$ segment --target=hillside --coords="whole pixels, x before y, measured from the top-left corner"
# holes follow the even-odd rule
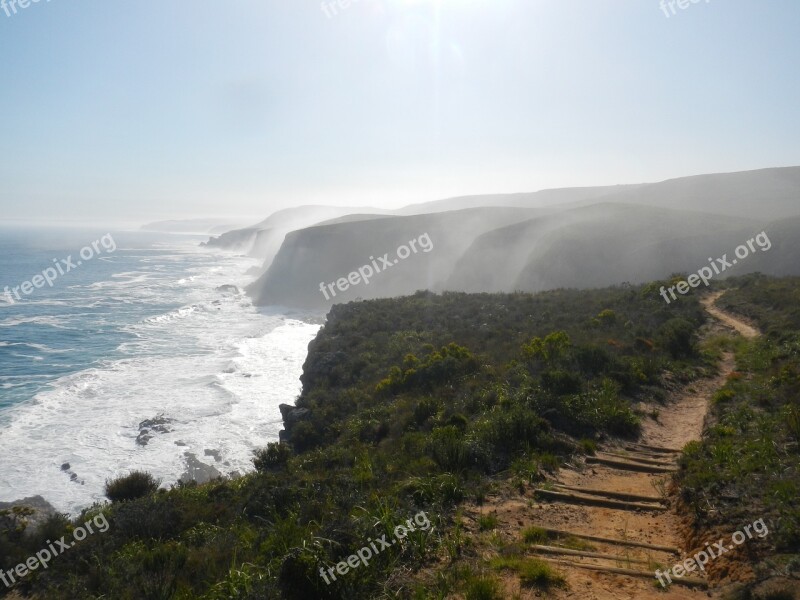
[[[703,213],[607,203],[603,203],[550,215],[489,232],[478,238],[459,261],[445,285],[446,289],[469,291],[538,291],[563,287],[590,288],[625,282],[639,283],[667,276],[671,273],[696,270],[708,256],[716,256],[750,238],[758,222]]]
[[[554,189],[528,193],[467,196],[412,205],[400,210],[401,214],[417,214],[483,206],[509,206],[535,208],[553,207],[572,208],[603,202],[628,204],[721,214],[765,221],[792,217],[798,214],[797,202],[800,197],[800,167],[781,167],[738,172],[707,174],[670,179],[660,182],[626,185]]]
[[[745,260],[727,270],[721,277],[759,271],[781,275],[800,273],[800,219],[786,219],[775,223],[711,214],[653,207],[603,203],[569,210],[506,208],[482,208],[407,217],[385,216],[375,219],[322,225],[290,233],[268,271],[248,289],[257,303],[318,308],[352,300],[411,294],[420,289],[477,292],[534,292],[565,287],[585,289],[628,282],[639,283],[680,273],[692,273],[708,264],[708,257],[733,257],[736,248],[764,230],[776,240],[768,250],[759,247]],[[393,264],[372,275],[367,286],[363,282],[321,291],[320,286],[342,281],[384,253]],[[410,253],[407,259],[397,260],[396,249],[426,232],[432,243],[431,251]]]
[[[603,199],[608,201],[722,214],[766,221],[771,221],[797,216],[800,196],[800,167],[784,167],[729,173],[709,174],[678,178],[629,189],[624,189]]]
[[[514,581],[522,599],[557,591],[567,584],[557,568],[528,556],[520,525],[508,539],[509,524],[488,513],[472,522],[463,512],[498,498],[516,498],[525,507],[563,471],[588,461],[601,445],[634,442],[658,415],[652,405],[668,411],[673,393],[715,375],[719,349],[736,344],[723,336],[697,343],[708,320],[695,296],[667,307],[658,295],[659,281],[646,286],[527,294],[417,294],[412,297],[336,305],[309,352],[297,407],[284,406],[287,443],[273,444],[255,458],[256,473],[204,485],[182,484],[152,495],[123,479],[116,483],[117,502],[94,508],[71,524],[56,515],[38,532],[23,537],[18,514],[1,513],[0,558],[11,566],[102,510],[111,527],[79,543],[44,570],[30,574],[19,591],[54,600],[111,597],[120,600],[161,599],[368,598],[383,596],[419,599],[457,597],[500,599],[502,582]],[[712,428],[703,444],[688,447],[679,479],[694,533],[701,536],[708,527],[736,527],[765,515],[771,536],[747,547],[760,566],[745,586],[776,584],[776,575],[795,576],[798,551],[795,522],[797,432],[792,429],[795,391],[798,280],[745,279],[728,281],[731,292],[719,302],[758,318],[767,334],[765,345],[737,342],[742,375],[730,379],[734,392],[721,394],[715,409],[738,420]],[[383,534],[394,543],[357,568],[340,562]],[[719,506],[746,493],[749,502],[724,504],[736,512],[708,511],[710,498]],[[777,393],[766,392],[761,378],[776,378]],[[764,417],[742,421],[742,405]],[[727,453],[716,453],[722,435]],[[770,452],[750,453],[752,443]],[[780,565],[768,559],[778,548]],[[737,435],[742,428],[760,437]],[[742,452],[753,460],[735,461]]]
[[[381,214],[384,210],[371,208],[322,206],[306,205],[279,211],[260,222],[248,227],[228,231],[207,241],[203,245],[235,251],[265,260],[265,270],[283,242],[286,235],[292,231],[309,227],[322,222],[361,212]]]
[[[537,209],[509,208],[480,208],[459,211],[400,217],[396,216],[317,226],[290,233],[267,272],[247,289],[258,303],[315,308],[327,307],[336,302],[410,294],[421,289],[439,289],[455,263],[466,250],[473,239],[487,231],[538,215]],[[366,265],[379,265],[368,284],[353,285],[350,289],[328,293],[328,299],[320,290],[320,283],[334,282]],[[396,249],[426,234],[431,242],[427,252],[421,245],[404,260],[397,259]],[[392,267],[383,266],[378,257],[385,256]]]
[[[555,208],[565,208],[602,201],[611,196],[626,190],[635,190],[646,184],[624,185],[550,189],[529,193],[499,194],[491,194],[464,196],[409,205],[397,211],[400,215],[422,214],[482,207]]]
[[[412,297],[336,305],[310,350],[296,407],[284,406],[287,443],[272,444],[255,457],[256,473],[202,485],[180,484],[154,494],[125,477],[114,483],[116,503],[91,509],[71,524],[55,515],[38,531],[23,536],[22,514],[0,513],[0,558],[11,566],[100,512],[110,525],[107,531],[84,540],[14,589],[47,599],[198,599],[417,598],[504,598],[500,586],[512,581],[522,599],[555,592],[570,584],[551,564],[529,556],[539,532],[505,520],[490,513],[468,517],[478,507],[506,497],[522,507],[534,506],[557,478],[592,460],[601,445],[633,443],[658,419],[658,410],[669,411],[674,392],[715,376],[720,348],[738,347],[740,376],[729,378],[733,391],[720,393],[716,405],[720,425],[707,430],[705,442],[688,446],[679,476],[685,519],[693,519],[687,538],[721,526],[732,532],[746,519],[767,518],[771,537],[747,548],[760,567],[738,586],[779,585],[778,573],[796,577],[798,548],[793,501],[797,493],[797,434],[793,414],[796,394],[799,280],[776,280],[760,277],[729,281],[730,295],[719,302],[758,318],[767,334],[764,342],[736,342],[724,336],[697,341],[709,322],[695,295],[667,307],[657,293],[661,283],[588,291],[557,291],[540,294],[417,294]],[[357,568],[341,562],[381,536],[396,541]],[[730,585],[725,572],[716,571],[714,585]],[[771,379],[776,395],[765,390],[766,377]],[[768,559],[780,551],[780,568]],[[585,547],[567,539],[567,549]],[[719,564],[739,565],[742,557]],[[753,444],[769,452],[753,454]]]
[[[338,301],[409,294],[419,289],[482,292],[538,291],[560,287],[596,287],[625,282],[642,282],[700,268],[697,257],[720,257],[762,230],[775,229],[780,249],[737,268],[734,274],[759,271],[779,275],[800,274],[800,249],[795,242],[799,232],[800,166],[677,178],[657,183],[544,190],[532,193],[466,196],[416,204],[396,210],[348,207],[305,206],[279,211],[259,223],[212,238],[204,245],[240,252],[265,260],[261,268],[252,270],[261,278],[249,290],[258,303],[325,309]],[[439,240],[436,251],[422,260],[400,261],[392,272],[372,279],[371,285],[347,292],[347,284],[320,294],[320,285],[334,283],[388,252],[391,257],[399,246],[427,232]]]

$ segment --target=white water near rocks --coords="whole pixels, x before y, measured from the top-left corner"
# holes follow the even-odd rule
[[[82,321],[92,321],[91,304],[109,300],[159,304],[170,298],[181,303],[180,307],[118,327],[125,339],[110,357],[97,359],[91,367],[55,379],[28,400],[4,409],[0,423],[0,501],[9,501],[40,494],[60,511],[74,513],[103,499],[104,481],[136,469],[147,470],[167,484],[176,482],[186,471],[192,454],[224,475],[252,471],[252,450],[276,439],[282,426],[279,403],[293,403],[300,391],[299,379],[309,344],[320,326],[287,310],[258,310],[243,293],[218,287],[229,284],[241,287],[249,282],[245,272],[257,263],[250,258],[214,253],[199,253],[194,244],[186,244],[172,253],[154,258],[143,254],[132,270],[133,256],[126,257],[125,269],[108,278],[84,286],[79,300],[87,306],[86,313],[68,318],[48,317],[51,327],[80,328]],[[163,425],[150,431],[146,445],[137,442],[141,422],[161,416]],[[13,327],[18,318],[0,319],[0,327]],[[72,352],[92,352],[89,346]],[[186,270],[180,267],[190,257]]]

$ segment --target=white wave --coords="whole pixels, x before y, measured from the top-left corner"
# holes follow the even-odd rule
[[[63,318],[55,316],[35,316],[33,317],[23,317],[11,318],[0,321],[0,327],[15,327],[19,325],[26,324],[48,325],[55,328],[64,329],[72,329],[63,324]]]
[[[23,358],[28,358],[37,361],[42,361],[43,357],[32,355],[21,354],[21,353],[12,352],[11,355],[12,356]]]
[[[47,346],[43,344],[22,342],[0,342],[0,347],[11,347],[22,346],[32,348],[41,352],[46,353],[64,353],[74,351],[74,349],[54,349]]]
[[[247,280],[243,273],[257,261],[239,257],[214,255],[196,257],[212,265],[199,263],[185,268],[192,280],[176,290],[174,277],[167,272],[149,280],[127,279],[134,285],[113,290],[114,299],[167,304],[179,297],[184,306],[122,328],[133,337],[119,346],[123,358],[106,360],[89,369],[59,379],[42,389],[32,400],[2,411],[3,423],[0,427],[0,502],[40,494],[59,510],[74,513],[96,501],[102,501],[105,480],[141,468],[172,484],[186,471],[184,452],[190,452],[225,474],[251,470],[252,450],[276,439],[282,426],[278,404],[293,402],[300,390],[299,379],[309,344],[320,326],[254,308],[247,297],[222,295],[214,289],[225,283],[243,287]],[[162,414],[170,420],[169,433],[156,433],[145,447],[136,443],[140,422]],[[57,317],[37,317],[29,319],[6,319],[0,326],[12,326],[9,322],[61,323]],[[26,380],[22,375],[19,380],[4,377],[0,390]],[[66,462],[77,476],[77,483],[60,466]],[[220,461],[204,454],[207,449],[219,453]]]
[[[27,298],[25,301],[25,307],[36,306],[73,306],[73,304],[65,300],[55,299],[51,298],[41,299]]]

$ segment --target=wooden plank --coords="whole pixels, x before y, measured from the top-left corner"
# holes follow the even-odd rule
[[[531,550],[546,554],[573,556],[587,558],[591,558],[607,560],[617,562],[625,562],[650,565],[651,561],[642,559],[628,558],[620,556],[593,552],[573,550],[573,549],[539,545],[531,546]]]
[[[625,461],[606,459],[599,457],[586,457],[586,462],[589,464],[600,464],[621,470],[625,470],[648,473],[673,473],[677,471],[676,469],[639,464]]]
[[[537,489],[535,494],[546,499],[568,503],[624,510],[637,511],[641,510],[654,511],[667,511],[666,507],[659,504],[648,504],[601,498],[600,497],[584,496],[577,494]]]
[[[636,502],[649,502],[663,504],[667,504],[667,500],[659,497],[641,495],[637,494],[609,491],[590,488],[581,488],[573,486],[569,486],[560,484],[554,484],[556,487],[570,491],[592,495],[604,496],[615,499]]]
[[[654,452],[661,453],[681,454],[683,450],[677,449],[673,449],[655,446],[637,443],[631,443],[626,445],[628,447],[641,448],[639,449],[649,450]]]
[[[550,558],[545,558],[546,561],[562,566],[566,566],[602,572],[606,573],[623,575],[648,579],[657,580],[653,572],[639,571],[628,569],[607,567]],[[704,589],[708,589],[708,582],[702,579],[688,578],[678,578],[673,576],[673,584],[678,584],[690,587],[699,587]]]
[[[667,468],[675,467],[678,465],[674,462],[669,462],[659,461],[647,458],[640,458],[636,456],[604,451],[597,452],[611,457],[623,459],[654,466],[661,466]]]
[[[643,542],[639,542],[631,540],[623,540],[561,530],[545,527],[540,527],[534,526],[550,534],[561,536],[571,536],[596,542],[638,547],[667,553],[679,556],[681,555],[679,548],[656,545]]]

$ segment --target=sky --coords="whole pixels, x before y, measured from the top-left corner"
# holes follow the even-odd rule
[[[657,0],[349,0],[270,0],[137,0],[40,0],[23,8],[4,0],[0,16],[0,222],[139,224],[160,219],[214,217],[254,222],[281,208],[306,204],[391,207],[466,194],[536,191],[543,188],[657,181],[694,174],[800,165],[800,77],[800,1],[705,0],[671,8]]]

